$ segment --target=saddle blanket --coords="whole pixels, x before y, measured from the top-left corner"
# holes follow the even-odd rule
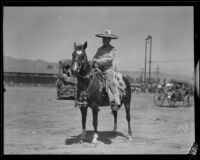
[[[117,93],[122,96],[125,95],[126,91],[125,93],[126,86],[125,82],[124,82],[122,74],[120,72],[116,72],[115,70],[114,75],[114,81],[117,86],[119,92]],[[100,87],[100,91],[104,90],[102,89],[104,88],[107,93],[108,93],[110,89],[109,88],[104,78],[103,78],[104,76],[101,71],[102,70],[96,70],[95,73],[96,71],[96,75],[100,78],[98,79],[102,79],[100,81],[104,80],[103,81],[103,85]]]
[[[123,77],[121,73],[119,72],[115,72],[115,79],[114,77],[115,82],[120,90],[124,92],[125,93],[126,86],[123,80]]]
[[[121,97],[126,94],[126,90],[125,92],[126,87],[125,82],[124,82],[122,74],[119,72],[114,72],[114,81],[118,89],[118,93],[117,94]],[[109,87],[106,82],[105,83],[102,87],[102,89],[105,88],[105,90],[111,97],[115,96],[113,95],[112,94]]]

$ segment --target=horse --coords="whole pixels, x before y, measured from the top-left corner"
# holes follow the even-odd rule
[[[86,41],[82,44],[81,44],[74,42],[74,50],[72,54],[72,58],[71,71],[72,75],[76,77],[77,79],[77,97],[80,97],[79,101],[83,101],[82,102],[79,108],[80,108],[81,113],[82,117],[82,132],[80,140],[82,143],[86,136],[86,123],[87,111],[88,107],[91,108],[93,117],[93,122],[94,132],[93,136],[92,143],[96,144],[98,139],[98,133],[97,129],[98,123],[98,112],[100,111],[99,106],[109,106],[110,104],[108,97],[102,94],[101,90],[104,79],[101,71],[99,72],[98,73],[96,69],[93,69],[92,64],[89,63],[86,52],[87,45],[87,41]],[[120,107],[124,104],[126,112],[126,117],[128,124],[128,140],[132,139],[132,132],[130,122],[131,118],[130,114],[131,92],[131,87],[129,82],[127,78],[123,76],[123,81],[126,86],[125,90],[125,94],[121,97],[121,105],[117,105],[118,109],[114,109],[114,106],[111,105],[111,114],[112,112],[114,118],[114,122],[113,133],[116,133],[117,127],[117,113]]]

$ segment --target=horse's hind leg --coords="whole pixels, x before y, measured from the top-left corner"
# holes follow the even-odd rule
[[[116,132],[117,128],[117,111],[112,110],[112,112],[114,119],[114,123],[113,132]]]
[[[132,136],[132,132],[130,122],[131,118],[130,113],[130,103],[124,103],[126,111],[126,117],[128,124],[128,133],[130,139]]]
[[[94,109],[92,109],[93,119],[94,135],[93,138],[92,143],[96,144],[97,143],[98,135],[97,131],[98,121],[98,111],[99,111],[97,107],[94,107]]]
[[[82,128],[81,141],[85,139],[86,135],[86,123],[87,111],[87,107],[81,107],[80,109],[82,117]]]

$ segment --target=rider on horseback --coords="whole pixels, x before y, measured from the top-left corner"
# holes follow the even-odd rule
[[[93,58],[93,67],[95,68],[99,67],[103,73],[104,76],[109,87],[110,91],[108,91],[108,95],[111,103],[112,104],[120,105],[120,100],[118,90],[118,88],[114,80],[114,74],[113,61],[116,54],[116,49],[111,45],[110,44],[111,39],[117,39],[118,37],[112,34],[110,29],[105,30],[105,34],[96,34],[96,37],[98,37],[102,38],[102,41],[103,45],[99,48],[98,49],[94,57]],[[112,93],[109,92],[111,91]]]

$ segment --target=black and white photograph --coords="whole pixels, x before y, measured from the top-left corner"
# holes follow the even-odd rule
[[[4,155],[36,155],[40,154],[61,155],[94,155],[131,154],[135,155],[148,154],[188,154],[195,141],[195,82],[197,73],[194,66],[194,6],[47,6],[4,6],[3,11],[3,118]]]

